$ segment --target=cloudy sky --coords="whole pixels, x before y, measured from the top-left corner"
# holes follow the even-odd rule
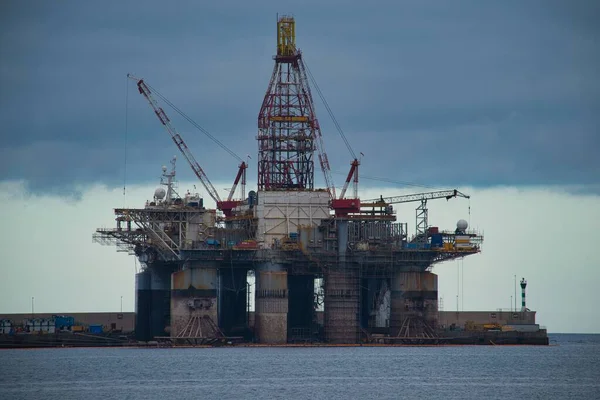
[[[0,6],[0,182],[4,204],[0,216],[10,229],[2,229],[1,252],[0,312],[29,311],[31,295],[44,299],[38,311],[115,310],[121,295],[132,310],[134,259],[90,242],[94,228],[112,225],[112,207],[148,198],[164,165],[177,151],[126,73],[142,77],[241,157],[252,155],[248,178],[256,182],[257,116],[273,67],[276,13],[292,13],[297,19],[297,44],[355,151],[365,153],[361,170],[362,197],[379,193],[392,194],[424,189],[400,184],[413,183],[429,187],[456,187],[471,191],[472,222],[486,230],[485,252],[464,262],[464,308],[477,309],[509,307],[514,274],[527,274],[535,307],[550,330],[600,332],[600,322],[586,319],[594,309],[600,257],[592,249],[600,205],[600,88],[599,3],[592,1],[453,1],[376,1],[351,7],[340,1],[276,2],[223,1],[216,3],[179,1],[169,7],[155,0],[143,2],[3,2]],[[217,188],[227,188],[236,173],[237,161],[166,107],[175,125]],[[350,156],[319,99],[315,101],[337,186],[349,168]],[[456,295],[456,262],[436,267],[447,309]],[[431,213],[450,226],[469,209],[458,200],[456,207],[444,204]],[[180,160],[179,179],[193,185],[193,174]],[[413,210],[408,210],[406,220],[414,225]],[[317,167],[316,183],[323,182]],[[71,295],[78,295],[76,308]]]

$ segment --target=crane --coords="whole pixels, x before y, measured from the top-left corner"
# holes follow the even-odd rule
[[[241,180],[242,188],[242,199],[245,194],[246,174],[247,164],[242,160],[239,166],[239,169],[227,200],[222,201],[217,191],[200,165],[195,159],[193,155],[180,135],[172,125],[170,120],[165,112],[158,104],[155,98],[153,97],[149,87],[143,80],[128,74],[129,78],[137,82],[137,86],[140,93],[146,98],[159,120],[163,125],[180,151],[184,156],[190,165],[192,169],[210,196],[216,203],[219,210],[223,211],[226,217],[232,216],[232,209],[239,205],[244,200],[232,200],[237,185]]]
[[[351,167],[342,190],[338,199],[334,198],[331,201],[331,207],[334,211],[336,217],[343,217],[353,213],[359,213],[361,205],[358,195],[358,168],[361,162],[356,157],[351,163]],[[348,199],[344,197],[351,181],[353,181],[353,197]]]
[[[457,197],[460,197],[469,199],[471,197],[455,189],[451,190],[446,190],[421,193],[398,196],[386,197],[381,196],[377,199],[366,200],[361,206],[364,207],[381,207],[385,208],[385,213],[391,214],[392,210],[390,204],[394,204],[420,201],[421,203],[416,210],[416,236],[419,238],[426,238],[426,233],[428,226],[428,210],[426,206],[428,200],[439,199],[445,198],[447,200]]]
[[[455,197],[461,197],[469,199],[471,197],[455,189],[450,190],[436,191],[431,192],[412,194],[399,196],[385,197],[381,197],[377,199],[366,200],[364,206],[385,206],[385,205],[419,201],[424,201],[436,199],[445,198],[448,200]]]
[[[359,160],[355,158],[352,162],[350,170],[339,197],[339,199],[344,199],[345,194],[351,180],[353,179],[353,198],[358,198],[358,167],[360,164]]]

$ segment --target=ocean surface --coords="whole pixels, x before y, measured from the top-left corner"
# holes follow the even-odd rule
[[[600,335],[550,334],[551,346],[460,346],[438,347],[260,348],[193,348],[177,349],[91,348],[12,350],[0,350],[0,399],[224,399],[438,399],[600,399]]]

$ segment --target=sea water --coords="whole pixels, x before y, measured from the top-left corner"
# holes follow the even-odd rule
[[[255,348],[118,348],[22,349],[0,351],[0,399],[254,399],[425,399],[600,399],[600,335],[550,334],[551,346],[473,346],[405,347]]]

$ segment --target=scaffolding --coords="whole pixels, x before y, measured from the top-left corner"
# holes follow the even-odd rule
[[[330,343],[355,343],[359,340],[360,330],[359,314],[360,310],[360,269],[352,265],[343,265],[343,266],[331,268],[324,275],[324,295],[325,309],[324,322],[325,340]]]

